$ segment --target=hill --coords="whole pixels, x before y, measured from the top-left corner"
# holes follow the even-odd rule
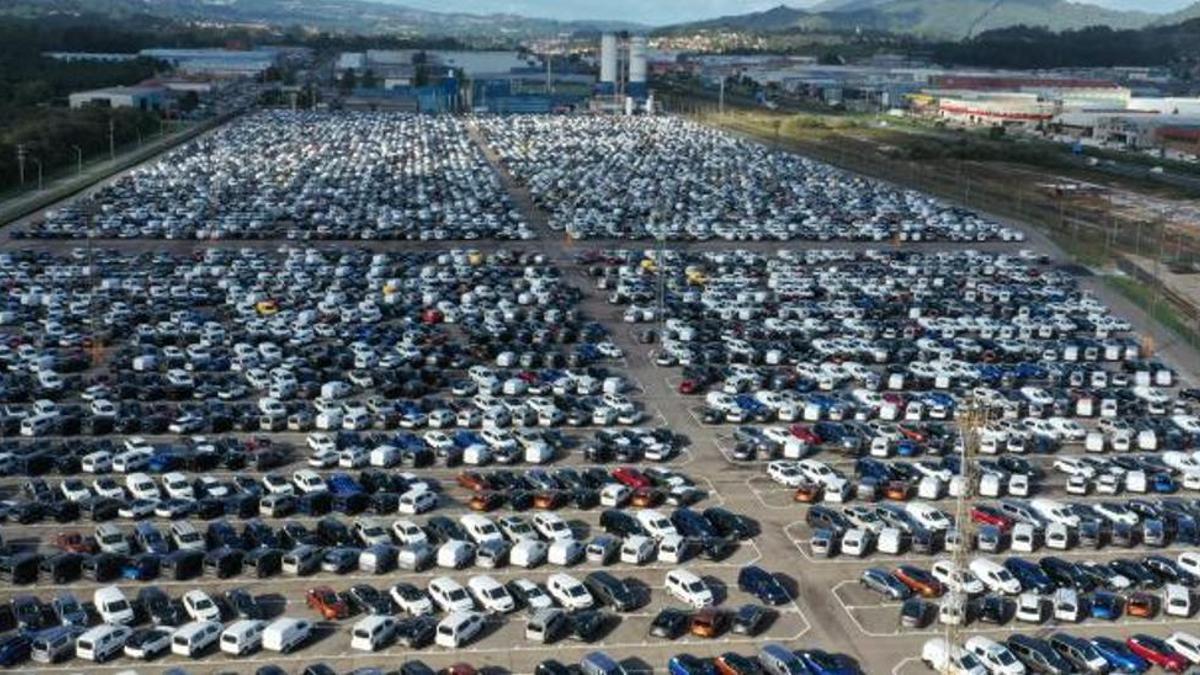
[[[668,27],[665,32],[677,33],[699,30],[782,31],[795,30],[870,30],[921,35],[925,37],[958,39],[990,30],[1019,25],[1041,27],[1057,31],[1101,25],[1117,28],[1136,28],[1151,24],[1157,17],[1150,13],[1114,11],[1093,5],[1062,0],[826,0],[806,11],[782,5],[769,10]]]
[[[565,32],[591,32],[608,29],[635,30],[644,27],[627,22],[565,21],[524,17],[512,14],[480,14],[439,12],[415,9],[401,5],[369,0],[6,0],[0,3],[0,16],[31,18],[68,14],[92,14],[114,19],[150,17],[209,25],[254,25],[270,27],[301,27],[324,31],[419,36],[471,38],[505,38],[512,39],[559,34]]]

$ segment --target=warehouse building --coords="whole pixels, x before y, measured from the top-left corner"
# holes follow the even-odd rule
[[[167,96],[166,89],[162,87],[150,87],[137,86],[133,87],[113,87],[73,93],[69,95],[70,108],[98,107],[111,108],[134,108],[142,110],[163,110],[166,105]]]

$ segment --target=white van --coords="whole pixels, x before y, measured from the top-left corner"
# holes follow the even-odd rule
[[[435,641],[437,645],[450,648],[458,648],[469,642],[481,632],[484,622],[482,615],[472,612],[454,612],[444,618],[437,626]]]
[[[194,621],[184,625],[176,630],[172,637],[171,649],[173,654],[190,657],[194,657],[202,653],[218,641],[222,630],[222,625],[215,621]]]
[[[204,538],[199,531],[190,521],[184,520],[176,520],[171,523],[169,530],[171,539],[179,550],[192,550],[205,551],[207,547]]]
[[[667,536],[658,542],[657,558],[659,562],[663,562],[673,564],[680,564],[686,561],[691,555],[693,548],[685,538],[680,535],[676,534]]]
[[[260,648],[262,644],[262,637],[266,624],[263,620],[243,619],[232,623],[220,634],[220,650],[225,653],[240,656],[247,654]]]
[[[474,557],[474,546],[467,542],[452,539],[447,541],[438,548],[436,561],[438,566],[449,569],[460,569],[470,564]]]
[[[652,509],[645,509],[637,512],[636,517],[637,521],[650,536],[661,541],[665,537],[679,534],[669,518],[657,511]]]
[[[95,451],[84,456],[81,460],[81,470],[86,473],[99,474],[107,473],[112,470],[112,453],[105,451]]]
[[[698,609],[711,606],[714,602],[713,593],[699,576],[685,569],[677,569],[668,572],[665,578],[665,586],[667,593],[686,604]]]
[[[921,502],[907,502],[904,509],[915,521],[928,530],[937,531],[948,530],[952,523],[948,515],[941,510],[927,503]]]
[[[391,642],[395,636],[398,624],[394,617],[387,615],[372,615],[364,618],[356,623],[351,630],[352,639],[350,645],[352,649],[371,652],[381,649]]]
[[[389,468],[394,466],[400,462],[402,455],[400,449],[391,445],[384,444],[376,447],[371,450],[369,457],[369,463],[372,467]]]
[[[20,424],[20,435],[28,437],[35,437],[48,435],[56,429],[59,422],[59,415],[55,413],[44,413],[27,417],[22,420]]]
[[[1021,584],[1011,573],[1008,569],[993,561],[985,558],[975,558],[969,565],[969,570],[984,583],[987,588],[993,592],[1015,595],[1021,592]]]
[[[623,541],[620,551],[620,558],[623,563],[639,565],[649,563],[655,558],[656,550],[654,541],[648,537],[640,535],[632,535]]]
[[[443,576],[432,579],[428,586],[428,592],[433,601],[443,612],[465,612],[474,609],[474,602],[464,587],[450,577]]]
[[[1164,588],[1164,599],[1163,606],[1165,614],[1186,618],[1190,618],[1195,611],[1195,601],[1189,588],[1180,584],[1167,584]]]
[[[96,590],[92,598],[97,612],[102,620],[108,624],[132,624],[135,618],[133,608],[121,590],[115,586],[108,586]]]
[[[560,608],[553,607],[540,609],[533,613],[526,623],[525,630],[526,639],[535,643],[546,644],[551,642],[567,628],[569,621],[567,614]]]
[[[1076,623],[1083,619],[1083,614],[1079,599],[1078,594],[1074,589],[1059,589],[1054,593],[1053,600],[1054,618],[1059,621],[1063,621],[1071,623]]]
[[[547,556],[548,561],[552,564],[562,566],[569,566],[574,564],[580,560],[585,554],[586,547],[583,543],[573,539],[567,539],[563,540],[555,540],[550,545]]]
[[[107,661],[121,653],[125,643],[133,632],[129,626],[121,625],[104,624],[90,629],[78,637],[75,644],[75,653],[78,658],[93,661],[98,663]]]
[[[934,671],[940,673],[949,673],[955,675],[987,675],[989,671],[971,654],[967,653],[963,648],[956,645],[950,645],[943,637],[934,637],[925,642],[922,648],[921,659]]]
[[[288,617],[284,617],[276,620],[266,627],[262,634],[262,647],[265,649],[285,653],[292,651],[309,638],[312,628],[312,624],[309,620]]]
[[[549,546],[543,541],[539,539],[523,538],[514,544],[509,553],[509,561],[512,565],[528,569],[542,564],[548,557]]]

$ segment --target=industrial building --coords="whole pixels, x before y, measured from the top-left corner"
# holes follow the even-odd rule
[[[260,76],[270,68],[280,65],[289,50],[273,47],[264,47],[251,50],[236,50],[213,48],[183,49],[163,48],[142,49],[138,55],[163,61],[171,65],[178,73],[199,74],[216,77],[253,77]]]
[[[113,87],[73,93],[69,95],[70,108],[98,107],[113,108],[134,108],[142,110],[163,110],[166,105],[167,91],[162,87],[152,87],[137,86],[133,87]]]
[[[601,37],[599,63],[600,76],[591,101],[591,110],[598,112],[622,112],[632,114],[635,108],[653,110],[653,98],[648,86],[648,53],[647,38],[638,34],[622,38],[614,33],[603,33]]]

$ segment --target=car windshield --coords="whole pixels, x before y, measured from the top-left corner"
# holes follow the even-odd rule
[[[580,597],[585,595],[586,591],[583,587],[578,585],[576,586],[572,586],[567,589],[568,594],[572,597]]]
[[[447,595],[451,601],[458,601],[462,600],[466,598],[466,592],[461,589],[454,589],[449,591]]]
[[[129,607],[128,601],[121,599],[107,603],[106,607],[109,612],[119,612],[127,610]]]

